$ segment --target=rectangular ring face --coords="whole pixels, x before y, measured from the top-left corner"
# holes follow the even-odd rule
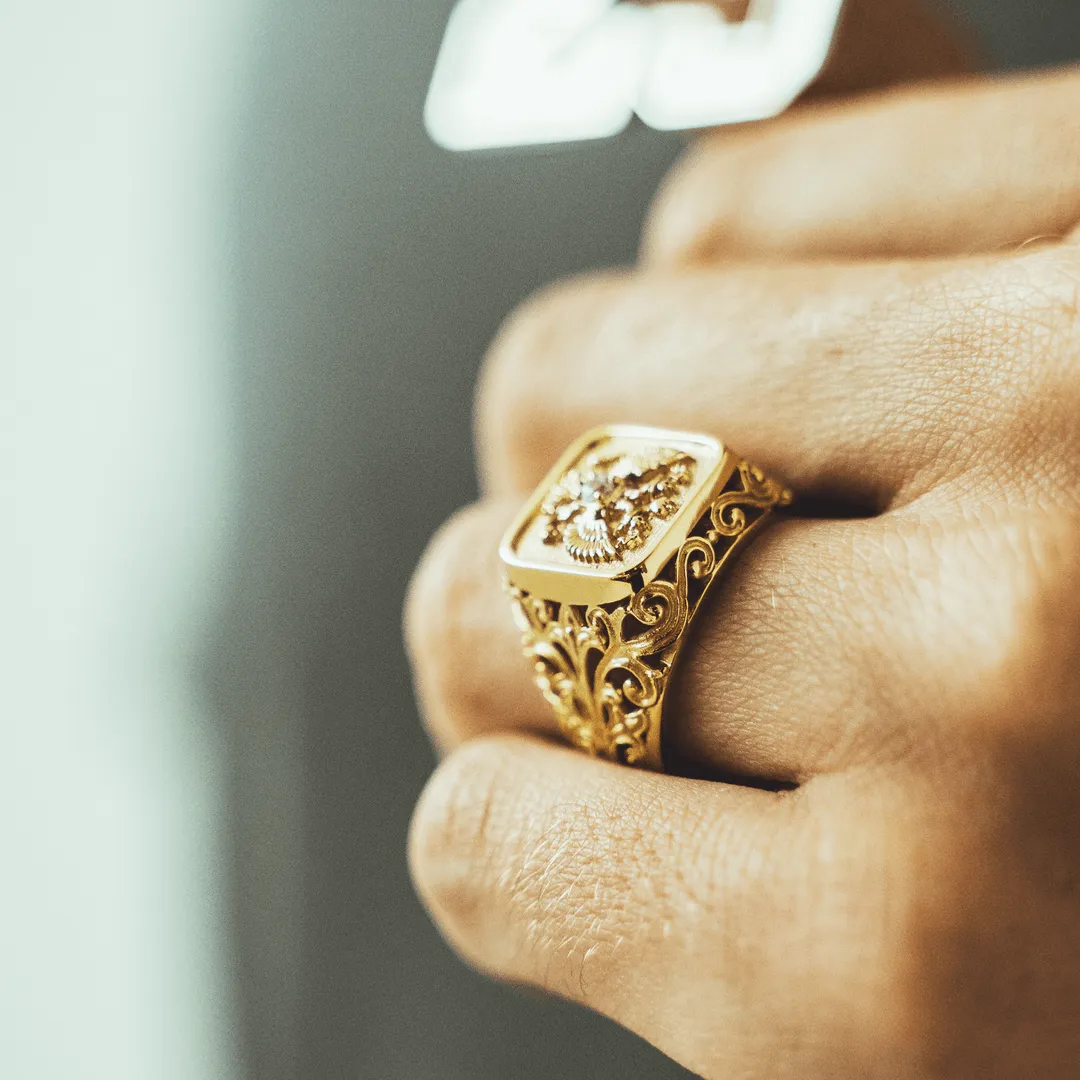
[[[571,447],[541,485],[503,542],[502,556],[510,571],[511,581],[535,589],[535,572],[551,573],[557,580],[572,577],[595,582],[628,577],[671,541],[672,529],[687,530],[686,509],[698,505],[713,489],[725,457],[722,445],[710,437],[646,428],[615,426],[592,431]]]

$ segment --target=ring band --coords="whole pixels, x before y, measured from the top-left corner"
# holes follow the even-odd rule
[[[572,444],[546,477],[503,538],[500,551],[524,649],[542,693],[555,710],[561,734],[575,747],[618,762],[662,771],[661,715],[670,677],[691,620],[710,585],[777,507],[788,505],[792,494],[709,436],[643,427],[617,425],[595,428]]]

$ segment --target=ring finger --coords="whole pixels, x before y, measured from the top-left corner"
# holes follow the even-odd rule
[[[842,751],[845,766],[856,758],[875,759],[890,747],[868,715],[900,675],[881,681],[879,657],[888,652],[894,669],[923,663],[906,657],[902,634],[893,631],[903,620],[891,609],[887,582],[896,576],[885,535],[894,529],[855,521],[812,521],[793,519],[778,523],[759,537],[705,602],[675,681],[664,724],[665,759],[674,772],[725,774],[796,783],[835,766]],[[498,539],[515,509],[503,501],[480,505],[454,518],[432,544],[412,588],[406,623],[427,724],[445,749],[497,727],[557,734],[556,718],[531,681],[504,589],[497,555]],[[814,697],[814,725],[805,724],[807,695]]]

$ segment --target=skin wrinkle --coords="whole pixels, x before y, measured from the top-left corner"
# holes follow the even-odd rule
[[[1031,304],[1034,297],[1043,297],[1046,310],[1055,311],[1060,307],[1048,288],[1026,278],[1023,282],[1011,278],[1001,285],[997,276],[967,303],[960,303],[966,292],[952,287],[949,277],[941,281],[941,297],[950,315],[936,325],[950,327],[949,336],[937,333],[925,344],[926,369],[929,373],[936,357],[938,371],[945,371],[946,382],[940,386],[938,375],[918,394],[912,394],[911,401],[935,397],[934,406],[945,414],[959,417],[954,434],[929,460],[964,461],[955,450],[966,443],[975,457],[965,470],[981,465],[985,441],[978,436],[1008,430],[1007,419],[1016,427],[1011,436],[1022,444],[1024,431],[1030,431],[1028,402],[1053,400],[1039,379],[1051,377],[1054,367],[1019,361],[1021,357],[1033,359],[1050,351],[1045,347],[1060,338],[1060,322],[1038,317],[1039,307]],[[918,497],[929,483],[936,484],[944,479],[937,470],[911,487],[909,497]],[[1019,297],[1012,304],[1002,305],[998,300],[1008,297],[1010,289]],[[1024,262],[1015,263],[1018,278],[1024,272]],[[1003,367],[1002,357],[1017,357],[1016,361]],[[963,358],[960,363],[948,363],[950,354]]]
[[[508,919],[511,925],[523,926],[526,931],[525,948],[560,956],[559,971],[569,971],[581,987],[582,942],[598,940],[602,946],[589,957],[595,968],[610,961],[610,952],[629,943],[629,935],[613,929],[626,911],[620,897],[636,895],[629,883],[634,879],[649,882],[661,889],[649,897],[654,905],[673,906],[672,921],[685,917],[685,907],[673,899],[685,877],[658,876],[647,870],[654,860],[665,858],[675,840],[683,852],[695,832],[681,813],[679,823],[660,833],[659,852],[653,838],[643,844],[636,817],[626,815],[622,802],[608,802],[602,798],[575,805],[570,814],[555,807],[550,820],[575,825],[568,842],[550,843],[556,826],[540,824],[539,841],[522,849],[530,853],[508,890],[501,886],[497,891],[516,914]],[[582,853],[591,849],[590,866],[619,864],[618,859],[605,859],[604,850],[636,852],[635,868],[613,878],[597,879],[598,889],[591,893],[580,888],[589,868],[581,865]],[[536,911],[530,894],[537,881],[557,881],[562,889],[558,903],[545,903],[542,910]],[[499,962],[496,969],[513,977],[517,970],[513,959]],[[727,878],[738,877],[738,862],[729,858],[725,860]],[[692,910],[703,910],[713,899],[709,896],[691,899]],[[547,988],[566,992],[565,984],[545,982]],[[527,790],[521,799],[527,806],[531,798]],[[597,838],[602,838],[603,847],[597,852]],[[645,814],[643,818],[656,822],[656,816]],[[509,788],[519,790],[512,779]],[[552,923],[552,911],[560,912]]]
[[[1052,288],[1036,278],[1029,259],[1015,264],[1018,279],[1007,282],[1018,298],[1008,306],[982,302],[972,315],[984,327],[981,347],[976,354],[997,381],[987,399],[985,426],[990,432],[1008,437],[1017,451],[1012,458],[1013,468],[1028,469],[1044,454],[1046,411],[1042,403],[1062,399],[1069,404],[1076,404],[1076,380],[1068,365],[1061,362],[1059,341],[1073,339],[1076,321],[1070,319],[1063,328],[1060,318],[1060,304]],[[999,288],[995,294],[1008,298],[1008,288]],[[1072,408],[1067,409],[1071,421],[1075,414]],[[1042,419],[1040,424],[1033,423],[1036,415]],[[1011,363],[1002,360],[1013,356]]]
[[[538,841],[510,880],[500,883],[509,905],[520,912],[520,921],[525,928],[528,952],[542,952],[541,942],[555,940],[554,951],[563,958],[582,989],[584,985],[584,958],[580,951],[582,942],[594,941],[592,960],[599,965],[600,953],[609,954],[625,935],[618,927],[635,922],[635,913],[623,903],[641,869],[622,871],[619,851],[633,851],[640,867],[649,854],[641,851],[640,834],[625,819],[625,806],[606,804],[602,799],[553,808],[549,824],[541,826]],[[609,879],[596,877],[592,890],[581,887],[595,875],[596,865],[612,865],[616,875]]]

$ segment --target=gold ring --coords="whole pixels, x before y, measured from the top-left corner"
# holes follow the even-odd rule
[[[500,548],[525,653],[543,695],[554,708],[562,734],[574,747],[622,763],[662,770],[661,713],[671,674],[690,622],[710,585],[774,510],[790,503],[791,493],[711,437],[645,427],[614,425],[593,429],[572,444],[548,474],[505,535]]]

